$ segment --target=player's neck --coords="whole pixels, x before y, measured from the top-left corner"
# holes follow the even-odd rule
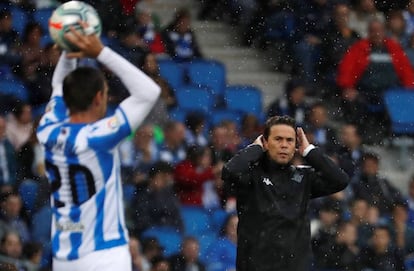
[[[95,114],[94,113],[89,111],[84,111],[86,112],[80,112],[74,113],[70,115],[70,123],[91,123],[96,121],[99,120],[99,117]]]

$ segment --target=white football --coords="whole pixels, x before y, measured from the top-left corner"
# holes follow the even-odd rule
[[[65,50],[70,51],[75,51],[78,49],[64,38],[64,34],[70,31],[71,26],[85,34],[95,34],[100,36],[102,29],[101,21],[97,12],[92,6],[88,4],[81,1],[69,1],[57,7],[52,14],[49,20],[49,32],[54,42],[60,47]],[[89,26],[84,30],[78,23],[80,20],[85,21]]]

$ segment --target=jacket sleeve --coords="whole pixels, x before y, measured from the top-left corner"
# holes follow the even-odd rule
[[[222,177],[223,181],[227,184],[236,184],[246,179],[246,173],[250,170],[253,163],[258,161],[263,154],[263,150],[261,146],[257,145],[250,145],[245,148],[241,150],[231,159],[224,165],[222,172]]]
[[[305,160],[316,170],[310,173],[311,189],[311,198],[314,198],[328,195],[334,193],[338,192],[346,188],[349,183],[349,179],[348,175],[331,160],[327,155],[323,154],[319,148],[315,148],[306,155]]]
[[[338,66],[337,76],[336,81],[338,86],[343,89],[348,88],[355,88],[360,77],[366,67],[367,63],[366,54],[364,53],[365,49],[364,44],[359,42],[350,47],[343,57]]]
[[[397,43],[391,40],[387,40],[387,46],[391,54],[392,58],[393,65],[399,78],[401,82],[401,85],[407,88],[411,88],[414,87],[414,74],[413,69],[407,56],[405,53],[403,48]]]

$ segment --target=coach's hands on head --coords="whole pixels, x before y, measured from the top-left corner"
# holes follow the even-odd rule
[[[87,23],[83,22],[84,21],[79,21],[79,23],[83,29],[83,33],[74,29],[72,26],[69,33],[65,33],[65,38],[80,50],[76,52],[68,52],[67,55],[68,58],[82,58],[86,57],[91,58],[96,58],[100,53],[104,47],[99,37],[95,34],[86,34],[89,32]]]
[[[304,151],[310,144],[306,136],[306,135],[301,127],[298,127],[297,130],[297,145],[298,151],[300,155],[303,155]]]

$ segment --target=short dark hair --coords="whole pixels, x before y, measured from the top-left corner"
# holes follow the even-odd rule
[[[170,163],[163,161],[158,161],[151,167],[148,173],[149,178],[153,178],[156,174],[161,173],[172,173],[174,172],[174,168]]]
[[[362,157],[362,161],[371,160],[377,162],[375,163],[379,163],[380,158],[379,157],[376,153],[371,152],[368,152],[364,153]]]
[[[86,111],[90,106],[96,94],[100,91],[104,91],[105,82],[105,78],[103,74],[98,70],[94,68],[90,67],[79,67],[66,76],[63,82],[63,99],[71,114],[74,113]]]
[[[277,125],[287,125],[293,128],[296,134],[296,124],[295,120],[291,117],[286,115],[282,116],[275,116],[271,117],[266,121],[263,134],[264,138],[267,140],[269,136],[271,127]]]

